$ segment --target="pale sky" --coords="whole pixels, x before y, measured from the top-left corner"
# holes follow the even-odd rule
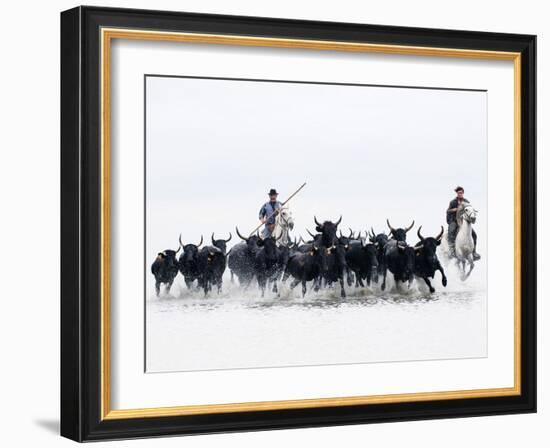
[[[477,228],[483,248],[487,207],[487,92],[382,87],[310,84],[179,78],[146,77],[146,173],[147,265],[160,250],[177,247],[178,234],[182,231],[184,242],[198,242],[201,233],[209,240],[212,230],[221,236],[239,226],[243,234],[248,233],[257,225],[258,209],[268,199],[267,192],[272,187],[278,190],[282,201],[303,182],[309,183],[290,204],[296,222],[295,235],[306,235],[305,228],[314,229],[313,218],[334,220],[343,215],[342,228],[387,230],[384,219],[389,218],[394,227],[408,225],[412,219],[423,226],[423,235],[436,234],[445,222],[445,211],[458,183],[466,189],[465,195],[480,212]]]

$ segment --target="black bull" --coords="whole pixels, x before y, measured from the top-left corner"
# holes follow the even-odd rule
[[[198,257],[199,249],[203,242],[202,234],[199,244],[183,244],[180,233],[179,239],[180,247],[182,247],[183,251],[179,259],[179,269],[184,278],[187,288],[191,289],[195,281],[199,282],[198,286],[200,287],[200,273],[198,263]]]
[[[254,273],[257,279],[258,285],[261,291],[261,296],[264,296],[266,287],[269,281],[273,284],[273,292],[278,294],[277,281],[285,267],[282,263],[283,257],[282,249],[277,247],[276,239],[270,236],[263,239],[257,239],[257,245],[261,247],[257,253],[256,252],[254,263]],[[286,252],[288,258],[288,248]]]
[[[179,264],[176,258],[176,256],[180,249],[176,251],[167,249],[165,251],[158,253],[157,257],[151,267],[151,271],[155,278],[155,285],[156,295],[159,296],[161,283],[166,285],[166,292],[169,293],[173,282],[178,272]]]
[[[348,268],[354,272],[355,276],[356,286],[364,286],[363,280],[366,279],[368,287],[369,285],[370,287],[371,281],[378,282],[378,268],[377,249],[376,245],[372,243],[364,244],[362,240],[349,243],[349,247],[346,251],[346,260]]]
[[[420,240],[414,247],[409,245],[403,241],[390,240],[386,245],[384,251],[385,268],[384,277],[381,289],[385,291],[386,275],[388,269],[393,275],[395,281],[408,282],[409,287],[415,277],[423,279],[428,287],[431,293],[435,292],[429,279],[434,277],[436,271],[440,271],[442,275],[442,282],[443,286],[447,286],[447,279],[443,269],[437,257],[437,247],[440,243],[443,235],[443,226],[439,235],[434,238],[431,237],[425,238],[422,235],[419,227],[417,234]]]
[[[217,246],[206,246],[201,249],[198,254],[198,266],[200,278],[199,283],[203,289],[206,296],[212,289],[212,286],[216,284],[218,295],[221,291],[223,274],[226,268],[226,255]]]
[[[435,238],[429,237],[425,238],[422,236],[420,231],[422,227],[421,225],[417,231],[417,235],[420,240],[414,247],[416,255],[415,258],[415,266],[414,271],[416,276],[423,279],[432,294],[435,290],[432,286],[429,278],[433,279],[436,271],[440,271],[442,276],[442,285],[446,288],[447,280],[444,271],[438,259],[436,251],[441,242],[444,230],[442,225],[441,232]]]
[[[233,247],[228,255],[228,267],[231,273],[231,281],[236,275],[240,285],[246,287],[250,285],[255,275],[255,269],[254,267],[256,255],[260,249],[258,244],[259,236],[256,234],[247,238],[241,235],[237,227],[236,230],[237,234],[243,241]]]
[[[283,283],[291,274],[294,279],[290,286],[292,290],[295,287],[300,283],[302,284],[302,296],[306,295],[306,285],[309,280],[314,282],[313,290],[318,291],[321,285],[321,279],[323,272],[327,270],[326,257],[326,248],[317,244],[312,244],[308,251],[304,252],[297,251],[290,255],[283,278]]]
[[[339,241],[337,235],[338,226],[342,220],[342,216],[335,222],[325,221],[321,224],[314,216],[314,221],[316,225],[316,229],[322,236],[316,240],[320,245],[326,248],[326,269],[323,275],[326,282],[330,285],[335,282],[339,282],[340,286],[340,294],[342,298],[346,297],[344,285],[344,274],[347,270],[346,255],[346,248]]]
[[[388,269],[392,273],[396,282],[400,281],[404,282],[408,282],[410,286],[414,278],[414,270],[415,250],[406,243],[406,234],[411,230],[414,225],[414,220],[408,228],[393,228],[387,218],[386,222],[390,230],[391,239],[384,245],[383,265],[383,281],[381,286],[381,290],[385,290],[387,273]]]
[[[376,234],[371,226],[371,232],[369,235],[369,241],[375,245],[377,252],[378,272],[378,276],[383,276],[385,271],[384,254],[385,246],[389,240],[389,235],[382,233]]]

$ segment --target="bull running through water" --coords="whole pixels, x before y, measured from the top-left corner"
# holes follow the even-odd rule
[[[285,283],[291,277],[290,288],[301,285],[302,297],[307,293],[307,284],[311,281],[312,289],[316,292],[323,288],[339,287],[341,299],[346,297],[346,286],[359,288],[376,284],[384,292],[388,273],[392,275],[396,284],[403,283],[410,287],[415,279],[423,281],[431,293],[436,292],[431,282],[439,270],[443,287],[447,286],[447,278],[437,255],[437,249],[443,238],[443,228],[436,237],[426,237],[421,234],[421,225],[417,231],[418,242],[412,246],[407,243],[407,236],[414,226],[414,221],[407,227],[394,228],[387,219],[389,233],[376,233],[372,227],[362,237],[362,231],[354,232],[351,228],[347,237],[338,229],[342,221],[342,216],[336,221],[319,221],[314,217],[316,233],[309,232],[311,240],[298,239],[282,245],[281,239],[273,236],[262,238],[259,233],[246,237],[235,227],[236,234],[242,241],[236,244],[228,251],[227,244],[232,240],[232,234],[226,239],[216,239],[212,233],[210,245],[204,246],[202,235],[198,244],[184,242],[180,234],[178,249],[167,249],[159,253],[151,267],[151,271],[155,278],[155,295],[160,296],[162,284],[168,294],[178,272],[182,275],[188,290],[201,289],[207,296],[215,288],[218,295],[222,290],[224,272],[229,269],[232,282],[237,282],[244,289],[249,288],[255,281],[263,296],[267,290],[279,296],[279,282]]]

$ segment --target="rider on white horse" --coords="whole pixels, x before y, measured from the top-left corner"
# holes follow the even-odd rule
[[[459,228],[457,220],[457,213],[460,207],[464,203],[470,204],[469,202],[464,196],[464,188],[458,185],[455,189],[456,196],[450,203],[446,212],[446,216],[448,227],[447,238],[451,257],[456,257],[455,244],[456,238]],[[480,255],[476,252],[477,240],[477,235],[472,228],[472,236],[474,243],[474,249],[473,256],[474,260],[480,260]]]
[[[278,195],[277,191],[272,188],[268,194],[270,200],[263,205],[262,206],[259,213],[259,219],[265,226],[261,233],[261,237],[264,238],[270,237],[273,232],[275,228],[276,218],[276,210],[280,209],[282,205],[277,199]]]

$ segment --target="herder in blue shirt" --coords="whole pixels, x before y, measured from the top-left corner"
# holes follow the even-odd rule
[[[281,208],[282,205],[281,202],[277,201],[278,194],[276,190],[272,188],[268,194],[270,200],[263,205],[260,210],[259,215],[259,219],[265,226],[261,234],[262,238],[266,238],[270,236],[274,230],[275,226],[275,222],[276,216],[275,211]]]

